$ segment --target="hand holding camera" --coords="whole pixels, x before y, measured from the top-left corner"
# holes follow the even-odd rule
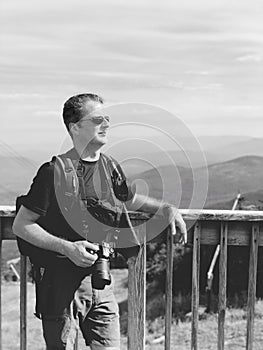
[[[99,251],[99,246],[96,244],[84,240],[73,242],[65,241],[64,246],[65,247],[64,254],[65,255],[76,265],[80,267],[89,267],[93,265],[98,258],[97,252]]]
[[[65,249],[64,254],[76,265],[84,268],[93,266],[92,271],[92,287],[95,289],[104,289],[105,285],[111,285],[110,262],[110,258],[113,253],[113,249],[111,248],[109,243],[105,242],[101,242],[101,244],[88,242],[90,241],[80,240],[82,241],[71,242],[65,241]]]

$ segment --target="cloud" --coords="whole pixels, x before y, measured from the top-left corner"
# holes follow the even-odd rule
[[[212,72],[204,70],[205,71],[199,71],[189,70],[185,72],[186,74],[195,75],[207,76],[212,74]]]
[[[223,106],[222,109],[223,110],[230,113],[235,112],[255,112],[263,114],[262,113],[263,109],[263,105],[254,105],[244,104],[241,104],[237,105],[231,105]]]
[[[58,116],[59,111],[57,110],[38,110],[33,113],[37,116],[43,116],[43,115],[47,117],[48,116]]]
[[[214,127],[204,122],[203,115],[215,115],[221,113],[229,117],[231,111],[220,108],[226,104],[234,105],[245,101],[246,105],[260,104],[263,85],[258,64],[245,65],[245,63],[260,63],[263,59],[261,51],[263,39],[263,29],[261,1],[257,0],[223,0],[212,2],[207,0],[180,2],[166,0],[162,2],[155,0],[124,2],[120,0],[101,0],[99,8],[97,1],[65,0],[38,2],[34,0],[3,0],[1,4],[0,22],[1,26],[0,88],[3,92],[0,96],[3,114],[18,120],[26,120],[30,115],[50,113],[50,118],[61,105],[66,97],[82,91],[95,91],[104,96],[109,102],[138,101],[161,105],[191,119],[208,130]],[[238,110],[248,111],[247,107]]]
[[[237,61],[244,62],[253,62],[258,63],[263,61],[263,55],[261,54],[256,53],[254,54],[249,54],[241,56],[237,58]]]
[[[42,97],[44,96],[38,93],[28,93],[16,92],[14,93],[0,93],[0,99],[15,99],[13,100],[21,99],[25,99],[38,98]]]
[[[193,85],[185,86],[185,89],[188,90],[206,90],[210,91],[215,90],[222,89],[224,85],[222,83],[212,82],[211,83],[205,84]]]

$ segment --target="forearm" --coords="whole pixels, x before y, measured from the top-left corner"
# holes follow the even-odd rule
[[[163,210],[170,205],[166,202],[162,201],[153,198],[138,194],[135,194],[133,200],[129,202],[127,206],[129,210],[139,210],[145,212],[152,213],[156,213],[158,210],[160,215],[164,214]]]
[[[166,202],[157,200],[158,199],[151,198],[141,195],[135,194],[133,199],[127,206],[129,210],[138,210],[155,214],[163,215],[168,222],[170,226],[171,233],[178,236],[178,242],[187,243],[187,230],[186,225],[181,215],[176,207]],[[177,226],[179,228],[179,232],[175,231]]]
[[[38,247],[59,253],[65,256],[68,247],[71,243],[63,239],[50,234],[39,225],[36,223],[18,223],[14,222],[13,228],[13,232],[18,236],[32,244]]]
[[[68,241],[58,237],[52,235],[40,226],[37,222],[39,215],[28,209],[22,206],[19,211],[14,221],[13,228],[13,232],[18,236],[32,244],[38,247],[55,252],[59,253],[67,257],[76,265],[80,267],[89,267],[97,260],[98,256],[96,253],[99,249],[97,245],[82,239],[78,241],[74,242]]]

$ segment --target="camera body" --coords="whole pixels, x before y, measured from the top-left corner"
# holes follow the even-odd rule
[[[92,284],[92,288],[100,290],[104,289],[106,285],[110,285],[111,284],[110,263],[110,257],[114,254],[114,250],[111,245],[110,243],[103,241],[99,245],[99,250],[96,252],[98,256],[98,258],[95,262],[92,268],[92,275],[91,280]]]

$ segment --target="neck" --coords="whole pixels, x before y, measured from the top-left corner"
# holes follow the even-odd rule
[[[82,160],[91,161],[97,161],[100,157],[101,149],[102,148],[95,145],[92,145],[90,144],[87,146],[80,145],[76,143],[74,143],[74,147],[77,152]]]

